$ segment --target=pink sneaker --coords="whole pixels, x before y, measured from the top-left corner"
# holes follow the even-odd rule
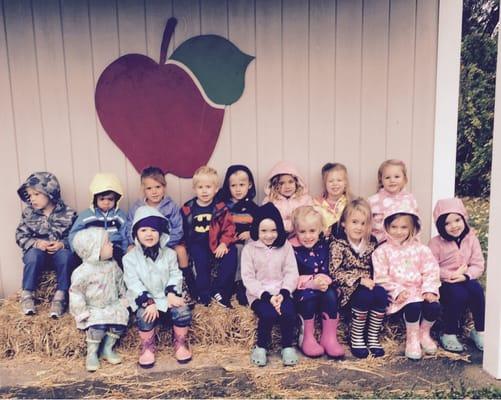
[[[139,331],[139,335],[141,340],[142,347],[139,359],[139,365],[143,368],[150,368],[154,366],[155,360],[155,331],[153,328],[152,330],[143,332],[144,331]]]

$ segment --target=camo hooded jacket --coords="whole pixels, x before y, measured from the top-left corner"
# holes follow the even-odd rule
[[[36,172],[29,176],[27,180],[21,185],[17,192],[22,201],[27,204],[22,213],[21,221],[16,230],[16,243],[20,246],[24,253],[34,246],[35,242],[39,239],[53,241],[62,241],[65,247],[69,249],[68,236],[71,227],[76,217],[76,212],[65,204],[61,198],[59,183],[54,175],[48,172]],[[55,204],[55,208],[49,216],[44,215],[43,211],[35,209],[31,206],[29,197],[27,191],[30,187],[48,196],[51,202]]]

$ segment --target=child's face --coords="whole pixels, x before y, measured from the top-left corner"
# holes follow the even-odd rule
[[[229,187],[232,199],[238,201],[244,199],[247,195],[249,190],[252,186],[249,180],[247,173],[243,171],[238,171],[229,176]]]
[[[100,194],[99,193],[96,197],[96,202],[97,206],[101,211],[106,212],[114,208],[116,203],[115,199],[115,195],[111,194],[104,195]]]
[[[156,206],[161,202],[165,195],[165,186],[161,184],[161,183],[150,177],[145,177],[147,178],[143,178],[142,183],[143,189],[147,204],[151,206]]]
[[[259,240],[263,242],[266,246],[270,246],[274,243],[278,236],[277,228],[275,222],[271,219],[263,219],[259,225],[259,229],[258,236]]]
[[[104,261],[107,260],[111,259],[113,256],[113,246],[109,239],[108,235],[106,233],[105,238],[100,251],[100,260]]]
[[[342,224],[346,234],[347,238],[352,242],[358,244],[363,238],[367,233],[368,226],[367,221],[367,216],[359,210],[353,210],[348,216],[346,220]]]
[[[48,196],[41,192],[29,187],[28,189],[27,187],[27,193],[29,197],[30,203],[33,208],[39,210],[43,210],[48,206],[52,203],[51,202]]]
[[[456,238],[460,236],[464,230],[465,226],[464,221],[460,214],[452,213],[447,216],[447,217],[445,221],[445,231],[451,236]]]
[[[318,242],[320,234],[322,230],[322,226],[321,221],[317,218],[313,216],[307,216],[299,221],[295,230],[299,243],[303,246],[307,248],[311,248]]]
[[[142,227],[138,229],[137,233],[137,237],[140,243],[147,248],[155,246],[159,241],[160,234],[157,230],[150,227]]]
[[[382,181],[383,187],[386,191],[392,194],[399,193],[404,187],[406,183],[406,179],[404,175],[401,167],[396,165],[388,165],[383,171],[382,177]]]
[[[287,198],[289,198],[294,195],[297,189],[297,185],[295,180],[293,176],[285,174],[286,175],[281,175],[278,182],[278,188],[279,194]]]
[[[213,178],[214,177],[201,175],[199,176],[195,185],[194,186],[194,191],[196,195],[198,204],[202,206],[205,206],[210,204],[214,198],[218,188]]]
[[[396,241],[401,244],[405,242],[409,237],[413,226],[412,221],[410,216],[400,216],[393,220],[388,228],[388,234]]]
[[[334,170],[328,173],[325,180],[325,185],[326,191],[330,198],[337,199],[341,197],[345,193],[346,189],[346,176],[344,171]]]

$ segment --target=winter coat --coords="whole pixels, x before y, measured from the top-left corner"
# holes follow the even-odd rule
[[[389,193],[383,187],[376,193],[368,198],[372,213],[372,233],[380,244],[385,238],[385,233],[383,221],[384,217],[388,212],[388,210],[401,207],[405,209],[414,209],[417,213],[418,209],[417,202],[413,194],[404,189],[402,189],[399,193],[393,194]]]
[[[458,244],[456,241],[447,240],[439,235],[432,238],[429,243],[429,247],[440,265],[440,279],[445,280],[450,279],[460,266],[466,264],[468,268],[465,274],[471,279],[477,279],[483,274],[485,267],[484,259],[480,243],[475,233],[471,229]],[[439,200],[434,209],[433,216],[436,224],[440,216],[446,214],[455,213],[461,215],[465,223],[465,229],[468,225],[468,214],[461,200],[457,198],[449,199]]]
[[[328,227],[330,227],[335,224],[340,220],[342,213],[347,203],[347,197],[343,194],[336,202],[333,208],[327,201],[324,197],[313,198],[313,205],[317,206],[323,217],[325,225]]]
[[[135,239],[135,248],[123,257],[124,274],[124,278],[127,288],[127,297],[133,312],[139,308],[135,301],[146,292],[148,298],[153,299],[159,311],[166,312],[169,307],[166,293],[166,289],[170,287],[174,287],[177,293],[181,293],[182,277],[182,273],[178,266],[176,251],[166,246],[169,241],[169,235],[165,232],[161,232],[159,253],[155,261],[145,255],[142,247],[138,239]],[[147,206],[143,206],[138,208],[135,214],[131,229],[134,230],[134,225],[143,219],[150,216],[154,216],[166,219],[157,209]]]
[[[266,292],[270,295],[285,294],[284,297],[293,293],[297,285],[299,276],[298,271],[297,264],[291,244],[286,241],[284,245],[280,247],[268,247],[263,242],[251,240],[243,247],[241,259],[241,268],[242,280],[246,289],[246,293],[249,304],[251,304],[257,299],[261,299],[262,295]]]
[[[36,240],[60,241],[64,244],[65,248],[69,249],[68,236],[71,227],[76,217],[76,212],[65,204],[61,198],[60,191],[60,187],[56,177],[52,174],[47,172],[36,172],[28,177],[28,178],[20,187],[17,192],[22,201],[28,205],[22,211],[21,221],[16,230],[16,242],[24,253],[34,246]],[[44,215],[43,210],[34,209],[30,204],[30,200],[26,190],[30,187],[46,195],[55,207],[49,216]]]
[[[101,261],[99,257],[106,231],[101,228],[93,227],[81,231],[76,234],[73,243],[75,251],[83,262],[73,273],[71,279],[71,286],[69,290],[69,308],[71,313],[75,318],[78,329],[85,329],[93,325],[110,324],[127,325],[129,314],[127,308],[126,291],[122,272],[114,260]]]
[[[340,306],[343,307],[350,301],[351,297],[359,286],[362,278],[373,279],[373,275],[372,254],[377,246],[377,240],[372,235],[369,241],[365,243],[360,253],[354,250],[344,233],[338,238],[334,238],[330,245],[330,274],[333,278],[334,282],[341,292],[340,301]]]
[[[235,235],[236,229],[229,211],[225,204],[222,202],[214,202],[213,210],[209,228],[209,246],[212,252],[214,252],[220,243],[224,243],[228,248],[235,240]],[[194,206],[196,200],[196,196],[184,204],[182,208],[184,237],[183,242],[190,246],[191,244],[193,229],[193,222],[192,209]]]
[[[283,220],[286,231],[290,233],[293,229],[292,222],[292,212],[300,206],[307,205],[312,205],[313,201],[311,197],[308,193],[308,187],[303,178],[299,173],[296,168],[286,161],[281,161],[272,168],[267,177],[264,191],[266,195],[262,203],[272,202],[279,210]],[[289,198],[278,195],[278,198],[271,198],[270,196],[272,188],[271,187],[271,179],[277,175],[281,175],[286,174],[296,177],[298,181],[298,185],[302,188],[302,193],[299,197],[296,193]]]
[[[373,252],[372,258],[375,283],[384,287],[392,300],[386,312],[392,315],[409,303],[424,301],[423,294],[428,292],[439,295],[440,280],[439,267],[430,249],[426,246],[420,243],[417,234],[400,244],[385,232],[387,241],[383,243]],[[397,213],[407,213],[419,221],[416,209],[403,207],[401,203],[389,211],[385,216],[385,219]],[[409,294],[408,299],[401,304],[396,304],[395,300],[405,289]]]
[[[156,207],[163,216],[168,220],[169,228],[169,241],[168,246],[173,248],[180,243],[183,237],[183,224],[182,215],[179,207],[169,196],[165,196],[157,207]],[[139,199],[129,208],[126,225],[126,232],[129,245],[133,244],[134,240],[132,236],[132,227],[135,213],[138,208],[142,206],[146,206],[147,204],[145,199]]]

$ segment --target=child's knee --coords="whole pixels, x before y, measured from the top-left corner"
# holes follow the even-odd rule
[[[150,322],[146,322],[144,318],[145,309],[141,307],[136,311],[136,324],[139,330],[142,331],[148,331],[154,328],[157,320]]]
[[[183,306],[181,307],[175,307],[171,308],[171,315],[172,321],[175,326],[181,327],[185,327],[190,325],[192,320],[192,314],[190,308],[187,306]]]
[[[46,254],[48,254],[43,251],[35,248],[31,248],[24,254],[23,259],[24,264],[27,264],[34,265],[37,267],[42,266],[45,261]]]

